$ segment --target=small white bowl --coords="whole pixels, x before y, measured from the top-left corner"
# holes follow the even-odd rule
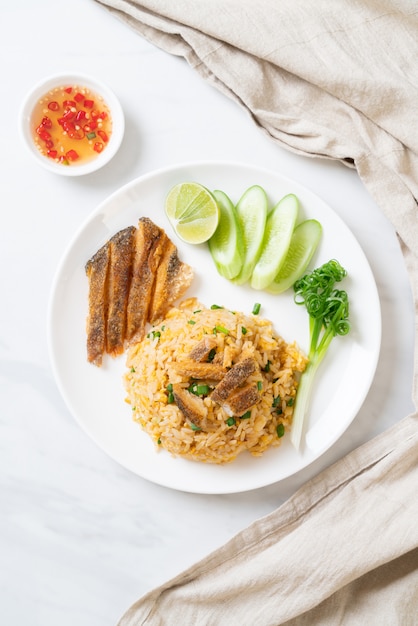
[[[20,114],[20,129],[22,138],[30,152],[39,164],[50,171],[65,176],[78,176],[91,173],[101,168],[111,160],[118,150],[123,139],[125,124],[123,111],[119,101],[111,89],[98,80],[86,75],[75,73],[50,76],[35,85],[23,102]],[[68,166],[59,163],[40,152],[34,140],[34,127],[33,112],[40,98],[53,89],[64,85],[76,85],[87,88],[98,95],[102,97],[110,112],[112,123],[112,130],[109,141],[104,150],[92,159],[84,163],[79,164],[75,162]]]

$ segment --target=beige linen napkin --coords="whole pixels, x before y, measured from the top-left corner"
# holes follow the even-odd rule
[[[416,321],[418,317],[418,6],[415,0],[209,0],[200,3],[195,0],[99,0],[154,44],[173,54],[180,55],[208,81],[248,110],[255,122],[284,147],[309,156],[337,159],[356,168],[367,189],[396,228],[413,288]],[[305,485],[277,511],[259,520],[202,561],[139,600],[121,620],[120,626],[195,625],[359,625],[368,624],[412,626],[418,624],[418,413],[407,417],[400,415],[398,425],[354,451]],[[418,405],[418,343],[416,335],[413,398]]]

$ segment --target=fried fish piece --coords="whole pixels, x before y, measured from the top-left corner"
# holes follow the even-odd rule
[[[217,348],[217,339],[213,336],[207,335],[201,340],[196,344],[189,354],[189,359],[193,360],[197,362],[203,362],[207,361],[211,352]]]
[[[106,348],[106,325],[108,301],[107,294],[107,286],[108,270],[110,258],[110,246],[108,241],[94,255],[86,264],[85,269],[89,283],[88,306],[88,313],[86,326],[87,340],[87,357],[88,361],[100,367],[102,364],[102,358]]]
[[[210,432],[216,430],[217,424],[208,418],[208,410],[203,401],[203,399],[191,393],[185,389],[179,384],[173,384],[173,394],[175,403],[182,413],[186,421],[195,431],[202,430],[206,432]]]
[[[144,217],[139,220],[134,243],[134,251],[130,289],[127,307],[126,332],[126,339],[128,343],[142,340],[145,333],[146,324],[149,320],[155,277],[163,251],[162,247],[165,233],[148,218]]]
[[[178,252],[176,247],[163,231],[163,235],[164,243],[162,249],[162,256],[156,272],[154,290],[150,311],[149,322],[154,324],[160,321],[173,303],[184,294],[192,282],[193,276],[193,269],[188,265],[180,260],[178,256]]]
[[[85,267],[89,282],[89,310],[87,320],[87,352],[89,362],[100,366],[105,351],[114,357],[122,353],[126,346],[143,339],[147,322],[154,323],[162,318],[176,299],[182,296],[191,283],[193,276],[192,268],[179,260],[177,249],[163,230],[146,217],[139,218],[137,228],[130,226],[116,233],[87,263]]]
[[[211,397],[214,401],[222,405],[237,388],[245,382],[248,377],[259,369],[257,361],[252,357],[247,357],[233,365],[223,378],[214,389]]]
[[[110,355],[114,357],[122,353],[124,349],[127,307],[130,290],[130,286],[132,273],[133,247],[136,230],[134,226],[130,226],[115,234],[109,241],[110,251],[110,257],[108,277],[108,308],[107,319],[106,350]]]
[[[198,362],[188,358],[171,363],[170,365],[172,369],[181,376],[192,378],[199,380],[209,380],[218,381],[223,379],[227,372],[222,366],[206,362]]]
[[[247,411],[261,401],[261,397],[256,384],[248,384],[233,391],[221,405],[225,412],[230,416],[242,416]]]
[[[197,423],[206,416],[208,411],[201,398],[191,393],[185,389],[179,384],[173,384],[173,394],[175,402],[182,412],[185,417],[197,425]]]

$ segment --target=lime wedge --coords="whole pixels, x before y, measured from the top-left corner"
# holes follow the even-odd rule
[[[286,257],[298,214],[299,206],[298,198],[293,194],[288,194],[279,201],[269,214],[267,219],[261,252],[258,260],[252,272],[251,285],[254,289],[265,289],[273,280],[279,271]]]
[[[266,290],[273,294],[278,294],[283,292],[289,288],[303,275],[313,256],[319,244],[322,234],[322,225],[316,220],[310,219],[302,222],[296,226],[291,239],[287,255],[285,260],[274,280],[268,285]]]
[[[267,215],[268,202],[266,193],[262,187],[255,185],[246,190],[240,199],[236,207],[238,217],[242,232],[243,247],[244,253],[243,265],[240,272],[234,279],[235,284],[243,284],[249,280],[259,256],[262,244]]]
[[[233,279],[241,270],[243,259],[243,244],[241,228],[235,207],[227,195],[223,192],[219,190],[215,190],[213,194],[217,202],[220,212],[219,222],[216,230],[208,242],[209,249],[219,274],[228,279]]]
[[[192,244],[199,244],[208,241],[215,231],[218,225],[219,217],[219,208],[215,198],[211,192],[201,184],[193,182],[185,182],[175,185],[169,192],[165,201],[165,212],[175,232],[184,242]]]

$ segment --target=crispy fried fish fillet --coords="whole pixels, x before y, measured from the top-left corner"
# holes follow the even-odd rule
[[[190,285],[193,277],[193,269],[188,265],[180,260],[178,256],[178,252],[176,247],[163,231],[163,241],[162,256],[156,273],[153,297],[150,309],[149,322],[156,323],[162,319],[172,304],[183,295]]]
[[[110,355],[114,357],[120,354],[124,351],[124,345],[126,322],[126,316],[132,272],[133,250],[133,243],[136,230],[132,225],[115,234],[109,241],[110,251],[110,257],[108,277],[108,307],[106,341],[106,350]]]
[[[212,351],[216,349],[217,345],[216,337],[208,335],[201,340],[197,343],[189,354],[189,358],[197,362],[203,362],[207,361]]]
[[[139,219],[137,228],[130,226],[116,233],[86,264],[85,268],[89,283],[87,330],[87,349],[88,361],[98,366],[102,365],[102,356],[106,352],[114,357],[122,353],[126,346],[143,339],[147,322],[154,323],[162,318],[177,298],[181,297],[191,283],[193,276],[192,268],[179,260],[176,247],[167,236],[164,230],[160,228],[148,218],[144,217]]]
[[[242,387],[240,387],[231,393],[225,401],[220,404],[228,416],[240,416],[261,401],[261,397],[256,384],[249,384]]]
[[[134,254],[131,283],[127,310],[126,339],[128,343],[142,340],[145,333],[145,328],[151,313],[151,305],[156,273],[162,256],[165,234],[163,230],[156,225],[148,218],[141,218],[138,223],[134,244]]]
[[[208,411],[201,398],[190,393],[179,384],[173,384],[173,393],[176,404],[188,422],[201,429],[207,415]]]
[[[257,361],[252,357],[248,357],[233,365],[224,377],[215,388],[211,396],[212,399],[221,405],[228,400],[232,393],[241,385],[245,382],[248,377],[259,369]]]
[[[87,335],[87,355],[88,361],[98,366],[102,365],[102,357],[106,347],[106,325],[108,301],[107,294],[107,281],[110,256],[110,246],[108,241],[103,247],[99,249],[91,259],[87,262],[85,269],[89,282],[88,309],[88,313],[86,329]]]
[[[209,380],[218,381],[223,379],[227,372],[227,370],[221,366],[216,364],[194,361],[191,359],[186,358],[172,363],[171,367],[175,372],[181,376],[193,378],[200,380]]]

